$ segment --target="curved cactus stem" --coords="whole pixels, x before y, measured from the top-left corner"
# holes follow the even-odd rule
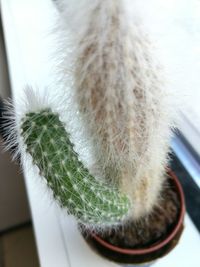
[[[21,134],[28,151],[32,157],[34,164],[38,166],[41,176],[45,178],[49,187],[53,190],[54,196],[59,202],[61,206],[67,208],[68,212],[76,217],[80,221],[86,224],[114,224],[121,221],[128,213],[130,205],[129,199],[125,196],[119,193],[117,189],[110,188],[105,184],[95,179],[84,166],[82,162],[79,160],[78,155],[73,149],[73,145],[70,141],[70,136],[66,131],[62,123],[59,118],[58,114],[54,113],[49,109],[45,109],[38,112],[30,112],[26,114],[22,121],[21,128]]]

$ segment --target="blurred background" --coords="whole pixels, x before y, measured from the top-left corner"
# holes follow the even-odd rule
[[[181,97],[174,102],[180,103],[180,121],[179,130],[173,139],[171,145],[174,152],[171,165],[174,170],[180,178],[185,192],[188,216],[188,239],[191,232],[190,246],[194,248],[190,255],[192,267],[198,266],[197,253],[200,249],[200,118],[200,0],[137,0],[133,1],[125,0],[133,9],[135,4],[143,18],[151,37],[155,41],[161,61],[166,69],[166,78],[170,90],[176,90]],[[45,232],[48,224],[53,229],[61,227],[53,217],[54,211],[51,204],[43,197],[38,185],[28,177],[24,176],[17,162],[12,162],[10,152],[3,152],[2,137],[0,139],[0,267],[32,267],[68,266],[60,264],[55,265],[49,257],[56,251],[50,246],[51,240],[51,231]],[[44,0],[1,0],[0,13],[0,96],[1,100],[17,96],[26,83],[42,86],[50,84],[53,77],[49,77],[53,67],[51,63],[51,52],[55,42],[50,33],[57,17],[59,16],[58,1]],[[180,263],[184,256],[184,252],[190,247],[186,247],[175,254],[177,263],[166,265],[161,263],[157,266],[179,267],[188,266]],[[58,245],[63,233],[61,229],[57,243]],[[63,248],[58,246],[58,250],[62,252]],[[45,217],[52,218],[45,222]],[[2,102],[0,102],[2,112]]]

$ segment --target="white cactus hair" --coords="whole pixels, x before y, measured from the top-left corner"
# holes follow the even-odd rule
[[[155,59],[155,55],[150,42],[142,26],[138,21],[135,10],[133,16],[129,13],[126,0],[68,0],[60,2],[61,18],[59,26],[62,30],[61,43],[63,38],[62,56],[66,54],[61,61],[60,68],[63,79],[70,62],[71,71],[74,81],[73,88],[86,128],[91,140],[93,140],[94,154],[98,163],[101,174],[115,183],[119,183],[125,193],[131,197],[133,204],[133,215],[135,219],[140,218],[144,215],[149,214],[158,200],[165,177],[165,167],[168,161],[169,141],[171,136],[173,108],[172,98],[163,83],[162,72]],[[68,45],[72,45],[70,54],[65,53],[67,46],[65,42],[66,39],[70,40]]]
[[[13,100],[9,99],[4,101],[5,106],[5,110],[3,113],[3,118],[5,119],[4,128],[6,133],[4,137],[5,139],[5,150],[10,150],[10,148],[15,147],[15,150],[13,156],[13,161],[17,158],[26,158],[25,145],[22,139],[21,140],[20,127],[23,119],[27,113],[32,112],[38,112],[46,108],[49,108],[59,115],[60,119],[67,130],[71,135],[71,139],[73,142],[76,150],[79,154],[81,159],[87,167],[93,164],[90,154],[90,142],[87,140],[86,135],[81,123],[77,114],[77,110],[76,106],[73,102],[70,91],[64,92],[61,90],[54,90],[54,88],[48,87],[41,90],[37,85],[25,85],[23,91],[20,96]]]
[[[28,112],[37,112],[45,107],[50,105],[51,101],[48,91],[42,95],[36,85],[33,90],[33,87],[29,85],[25,85],[21,98],[16,98],[15,102],[11,99],[4,100],[5,107],[3,113],[3,117],[5,121],[3,125],[5,132],[4,141],[5,150],[10,151],[12,147],[15,147],[15,151],[12,155],[14,160],[19,159],[23,159],[27,156],[25,151],[26,151],[24,142],[21,138],[21,134],[20,133],[21,129],[20,127],[23,119]],[[36,97],[39,93],[40,97]],[[21,108],[15,108],[19,106]]]

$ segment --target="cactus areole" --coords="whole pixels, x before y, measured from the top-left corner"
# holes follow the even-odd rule
[[[70,141],[70,136],[65,129],[57,114],[52,112],[50,109],[45,109],[38,112],[31,112],[26,114],[22,121],[21,128],[21,133],[28,152],[31,156],[35,165],[37,165],[40,171],[40,175],[46,180],[47,184],[53,192],[55,198],[63,208],[67,208],[68,212],[76,217],[80,221],[86,224],[103,225],[116,224],[123,220],[127,215],[130,205],[129,199],[123,195],[116,189],[111,189],[105,184],[97,180],[89,173],[88,169],[84,167],[83,163],[79,160],[78,155],[74,150],[74,146]]]

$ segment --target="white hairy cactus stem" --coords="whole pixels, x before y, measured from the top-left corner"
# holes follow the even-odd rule
[[[125,5],[128,1],[104,0],[85,0],[69,2],[65,5],[63,0],[64,19],[62,23],[67,23],[64,27],[71,29],[72,43],[74,47],[74,88],[81,112],[83,116],[88,133],[93,142],[96,157],[100,167],[101,173],[109,179],[117,181],[124,192],[132,198],[134,218],[136,219],[149,213],[157,202],[165,176],[164,174],[169,144],[171,121],[171,112],[170,100],[160,78],[160,71],[151,54],[151,44],[135,20],[131,20]],[[62,64],[69,64],[64,60]]]

